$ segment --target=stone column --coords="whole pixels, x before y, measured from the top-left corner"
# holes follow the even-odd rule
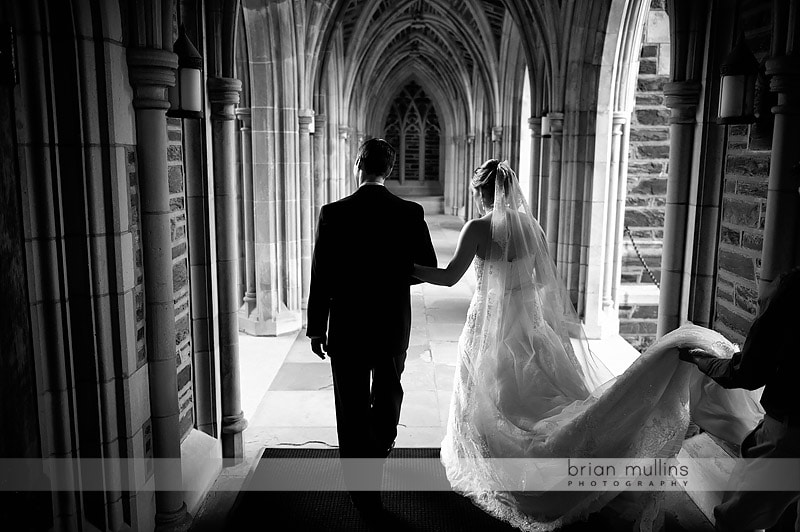
[[[542,136],[540,140],[540,152],[539,171],[539,211],[538,220],[545,233],[549,234],[548,226],[549,198],[550,162],[551,138]]]
[[[548,114],[551,126],[549,166],[547,224],[546,231],[547,235],[549,252],[553,261],[557,263],[557,247],[560,223],[559,223],[561,195],[562,139],[564,117],[563,113],[552,112]]]
[[[311,198],[312,194],[311,177],[311,143],[309,127],[313,119],[311,111],[302,112],[298,117],[299,125],[299,146],[300,164],[299,168],[300,180],[300,223],[301,265],[301,308],[304,312],[307,308],[310,281],[311,266],[313,223],[312,218],[312,205]],[[305,325],[306,315],[303,311],[303,325]]]
[[[622,244],[625,222],[625,210],[627,191],[627,173],[629,157],[630,127],[627,126],[630,119],[630,112],[615,114],[612,120],[612,129],[615,119],[621,126],[620,148],[618,155],[619,159],[617,175],[616,212],[614,232],[616,242],[614,253],[611,292],[611,298],[616,304],[618,301],[618,292],[620,284],[622,268]],[[618,324],[618,311],[615,311],[615,318]]]
[[[236,108],[235,113],[240,122],[240,137],[242,169],[241,182],[243,211],[245,255],[245,293],[240,313],[249,318],[256,305],[255,277],[254,218],[252,146],[251,123],[251,110],[247,108]]]
[[[425,138],[425,132],[422,128],[420,132],[419,147],[419,182],[425,181],[425,151],[426,147]],[[421,127],[425,126],[421,123]]]
[[[467,163],[465,173],[462,177],[464,184],[464,195],[465,221],[471,220],[474,216],[474,202],[472,196],[471,178],[473,169],[474,160],[475,136],[471,134],[467,134],[466,139],[466,157]]]
[[[790,56],[770,58],[766,63],[767,74],[771,76],[770,89],[778,94],[778,103],[771,110],[775,114],[767,198],[765,225],[759,288],[759,295],[763,295],[768,283],[800,263],[800,227],[800,201],[798,195],[800,168],[800,157],[797,152],[800,145],[800,108],[798,94],[800,90],[800,65],[797,58]]]
[[[358,153],[360,146],[364,143],[365,139],[365,134],[361,132],[357,132],[357,143],[352,143],[352,153],[350,161],[349,171],[349,175],[352,176],[352,168]],[[357,189],[358,185],[355,178],[351,176],[350,183],[352,184],[350,192],[353,192]]]
[[[406,135],[404,131],[400,131],[399,148],[399,182],[402,186],[405,182],[405,173],[406,151]]]
[[[453,204],[451,214],[456,216],[460,215],[462,193],[463,189],[462,187],[464,179],[466,158],[465,157],[465,136],[458,136],[454,138],[456,146],[455,145],[456,163],[456,178],[454,184]]]
[[[340,169],[337,189],[338,191],[338,197],[341,198],[347,195],[347,185],[348,181],[353,179],[351,170],[354,161],[350,160],[348,150],[348,127],[340,125],[338,130],[339,136]]]
[[[626,172],[621,172],[620,162],[622,154],[622,147],[623,129],[628,117],[623,113],[614,113],[612,120],[611,157],[609,175],[608,192],[606,202],[607,209],[606,226],[606,244],[604,252],[604,274],[602,298],[603,311],[613,320],[616,309],[616,304],[613,298],[615,281],[614,274],[617,249],[620,245],[620,235],[616,233],[618,217],[624,219],[624,205],[621,211],[618,200],[619,184]]]
[[[202,140],[205,133],[205,120],[185,120],[184,125],[184,162],[186,181],[186,227],[189,250],[191,304],[192,364],[196,419],[195,424],[197,428],[215,438],[219,438],[219,422],[217,408],[216,350],[214,346],[214,311],[212,303],[212,272],[210,246],[212,229],[209,218],[209,191],[205,185],[208,173],[205,166],[206,156]]]
[[[316,224],[320,207],[327,202],[327,181],[328,177],[327,166],[326,141],[325,137],[326,127],[326,115],[317,114],[314,118],[315,122],[314,135],[314,204],[313,208],[314,218],[314,224]]]
[[[340,164],[339,163],[339,139],[337,133],[338,129],[335,123],[335,119],[332,119],[327,126],[327,154],[328,158],[327,173],[327,188],[328,186],[327,202],[331,202],[339,199],[338,193],[339,173]]]
[[[659,317],[657,333],[658,337],[679,327],[682,317],[687,315],[688,307],[688,271],[684,273],[687,256],[687,246],[692,168],[694,137],[696,122],[696,112],[699,101],[701,87],[700,83],[689,81],[669,83],[665,85],[666,106],[671,110],[670,125],[670,152],[661,271],[661,284],[659,296]]]
[[[492,150],[492,158],[503,159],[502,154],[502,150],[503,126],[496,126],[492,128],[491,132]]]
[[[222,443],[223,457],[233,459],[236,464],[243,459],[243,431],[247,425],[241,408],[239,367],[237,279],[239,254],[237,233],[236,172],[234,106],[238,104],[241,80],[229,78],[209,78],[207,83],[209,99],[211,103],[212,144],[214,164],[214,179],[216,226],[218,299],[222,421]]]
[[[538,219],[540,214],[540,208],[539,208],[541,168],[541,117],[532,117],[528,119],[528,123],[531,135],[530,170],[529,207],[533,216]]]
[[[167,51],[149,48],[129,48],[127,54],[130,82],[134,90],[133,105],[136,119],[137,151],[140,192],[142,247],[146,309],[146,338],[149,380],[150,411],[152,423],[156,510],[156,530],[160,532],[187,530],[191,522],[182,492],[176,490],[176,479],[182,478],[175,342],[175,314],[173,294],[169,190],[168,184],[166,111],[170,106],[167,95],[167,88],[175,85],[176,55]]]

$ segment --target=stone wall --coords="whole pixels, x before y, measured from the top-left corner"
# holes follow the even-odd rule
[[[178,384],[181,434],[184,439],[194,426],[193,395],[190,300],[188,269],[188,250],[186,226],[186,205],[182,145],[182,128],[180,119],[168,118],[168,168],[171,216],[170,220],[172,241],[173,273],[173,284],[175,308],[175,325],[176,363],[178,374]]]
[[[638,257],[630,238],[632,236],[642,256],[656,279],[660,281],[660,268],[666,196],[669,150],[669,111],[664,104],[663,85],[669,81],[670,63],[669,23],[664,0],[653,0],[643,30],[638,79],[635,91],[635,106],[631,117],[627,192],[625,214],[625,223],[631,232],[623,234],[623,250],[621,280],[622,285],[650,285],[654,293],[657,289]],[[620,334],[640,351],[654,342],[657,326],[657,307],[651,296],[642,301],[632,297],[619,301]]]
[[[722,208],[719,248],[716,305],[714,328],[733,341],[742,343],[757,312],[757,285],[760,271],[771,146],[772,116],[767,97],[761,119],[753,125],[738,125],[729,127]],[[743,3],[742,14],[748,44],[759,62],[768,55],[770,46],[771,4],[751,0]]]
[[[140,221],[140,206],[136,151],[136,146],[127,146],[125,150],[125,160],[129,191],[129,229],[131,237],[134,266],[134,286],[132,291],[133,295],[135,312],[135,366],[130,373],[138,376],[137,383],[149,374],[147,368],[142,368],[147,362],[144,282],[143,269],[143,258]],[[146,459],[145,464],[145,478],[151,478],[153,473],[153,455],[152,424],[149,415],[149,395],[145,398],[148,390],[144,387],[139,387],[138,404],[133,400],[132,409],[136,409],[138,415],[143,415],[144,405],[147,405],[148,416],[142,420],[141,430],[135,429],[137,439],[142,440],[140,449],[129,450],[130,456],[141,456]]]
[[[140,205],[138,191],[139,187],[136,166],[136,150],[134,146],[126,148],[126,167],[128,178],[130,204],[129,217],[129,225],[133,246],[135,286],[133,290],[135,309],[136,347],[136,371],[147,362],[146,349],[145,318],[144,284],[143,271],[143,261],[141,237],[141,230],[139,222]]]

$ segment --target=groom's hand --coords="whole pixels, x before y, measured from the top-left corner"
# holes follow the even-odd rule
[[[327,353],[327,344],[325,336],[319,337],[311,338],[311,346],[312,350],[319,358],[324,360]]]

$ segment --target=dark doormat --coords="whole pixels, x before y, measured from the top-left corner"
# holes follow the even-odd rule
[[[413,462],[416,477],[423,474],[425,485],[448,486],[444,470],[439,461],[439,449],[425,448],[402,448],[394,450],[385,469],[383,485],[385,490],[381,495],[386,512],[375,522],[366,522],[353,506],[346,491],[262,491],[265,479],[280,479],[279,482],[294,481],[304,485],[344,486],[336,449],[294,449],[272,448],[266,449],[257,467],[237,499],[228,517],[226,530],[305,531],[365,531],[372,530],[509,532],[517,530],[487,514],[464,497],[451,491],[392,491],[392,485],[396,484],[391,463],[393,459],[428,459]],[[562,532],[595,532],[631,530],[633,523],[621,520],[612,511],[604,511],[591,515],[588,521],[561,528]],[[700,528],[681,526],[668,515],[665,529],[669,531],[688,531],[712,529],[706,521]]]

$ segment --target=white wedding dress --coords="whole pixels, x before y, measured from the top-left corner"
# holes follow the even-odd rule
[[[541,228],[530,214],[511,170],[507,186],[498,175],[492,222],[492,249],[487,258],[473,261],[478,282],[461,336],[448,424],[440,455],[452,487],[491,514],[523,530],[551,530],[583,518],[607,504],[619,492],[558,491],[495,491],[490,486],[509,486],[520,476],[519,463],[496,458],[617,458],[672,457],[679,451],[689,420],[689,379],[694,366],[678,361],[677,347],[696,345],[725,358],[731,356],[735,347],[717,332],[689,325],[664,336],[616,378],[594,357],[581,333],[580,323],[553,268]],[[655,515],[644,516],[640,527],[647,529]]]

